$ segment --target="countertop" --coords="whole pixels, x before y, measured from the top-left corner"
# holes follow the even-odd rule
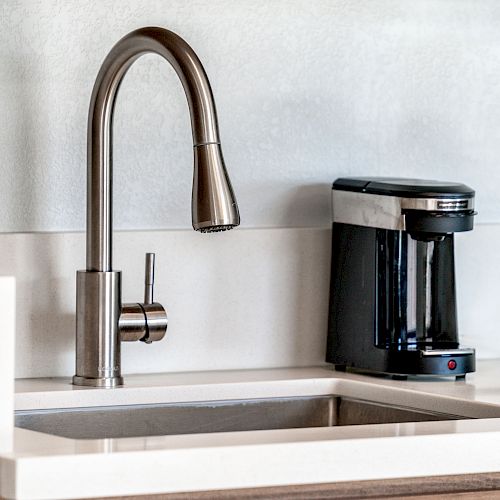
[[[469,420],[238,432],[224,433],[93,440],[74,440],[15,428],[13,449],[0,455],[0,495],[9,498],[74,498],[257,487],[293,484],[306,484],[500,471],[500,360],[478,361],[478,371],[459,381],[442,377],[398,381],[387,378],[336,372],[330,367],[140,375],[127,376],[125,387],[110,390],[73,387],[68,379],[25,379],[16,381],[15,408],[19,410],[242,399],[297,396],[338,395],[476,418],[480,420]]]

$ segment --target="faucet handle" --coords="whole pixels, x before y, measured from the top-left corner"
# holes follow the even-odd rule
[[[148,343],[161,340],[165,336],[168,320],[165,308],[159,303],[154,302],[154,279],[155,257],[155,253],[146,253],[145,262],[144,301],[142,304],[138,303],[131,303],[123,304],[119,321],[120,337],[122,341],[135,341],[139,340]]]
[[[166,333],[168,320],[166,311],[162,305],[154,302],[154,281],[155,257],[155,253],[146,253],[145,260],[145,279],[144,302],[142,306],[145,315],[145,319],[147,327],[147,336],[141,340],[146,343],[150,343],[161,340]]]
[[[145,274],[144,305],[150,305],[154,303],[154,280],[155,258],[155,253],[145,253]]]

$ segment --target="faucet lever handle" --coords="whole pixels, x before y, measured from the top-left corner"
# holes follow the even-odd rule
[[[165,308],[159,303],[154,303],[154,279],[155,257],[155,253],[146,253],[145,260],[145,276],[144,303],[132,303],[122,304],[121,314],[119,320],[120,341],[135,341],[139,340],[148,343],[161,340],[165,335],[167,328],[168,320]]]
[[[149,305],[154,304],[154,280],[155,258],[155,253],[146,253],[145,258],[145,281],[144,300],[144,304]]]

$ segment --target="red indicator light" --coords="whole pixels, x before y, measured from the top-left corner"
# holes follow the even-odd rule
[[[454,370],[456,368],[457,364],[455,360],[449,360],[448,363],[448,367],[450,370]]]

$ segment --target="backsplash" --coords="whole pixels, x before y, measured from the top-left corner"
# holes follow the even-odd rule
[[[115,266],[123,272],[124,301],[133,301],[142,299],[144,254],[147,250],[157,252],[156,296],[168,307],[169,328],[165,339],[152,345],[138,343],[122,344],[124,374],[135,373],[320,365],[324,362],[327,323],[331,232],[329,228],[293,228],[285,229],[236,230],[215,235],[203,235],[188,231],[117,232],[115,238]],[[84,264],[84,233],[55,233],[50,234],[16,234],[0,235],[0,248],[4,249],[0,263],[0,274],[15,274],[17,281],[16,377],[69,376],[74,372],[75,271]],[[459,322],[462,344],[477,347],[479,358],[500,357],[500,341],[496,283],[500,282],[500,269],[486,264],[497,259],[496,250],[500,244],[500,225],[478,225],[473,232],[456,236]]]
[[[144,251],[155,251],[157,260],[155,297],[166,306],[169,316],[169,325],[165,339],[151,345],[136,342],[122,344],[122,373],[180,371],[314,365],[323,362],[326,334],[329,276],[330,230],[316,229],[237,230],[213,235],[203,235],[190,231],[120,232],[115,233],[115,267],[123,272],[123,300],[127,302],[142,300],[144,276]],[[85,264],[85,238],[83,233],[0,235],[0,248],[10,249],[0,263],[0,274],[15,274],[17,278],[17,295],[16,377],[73,376],[75,357],[75,272]]]

